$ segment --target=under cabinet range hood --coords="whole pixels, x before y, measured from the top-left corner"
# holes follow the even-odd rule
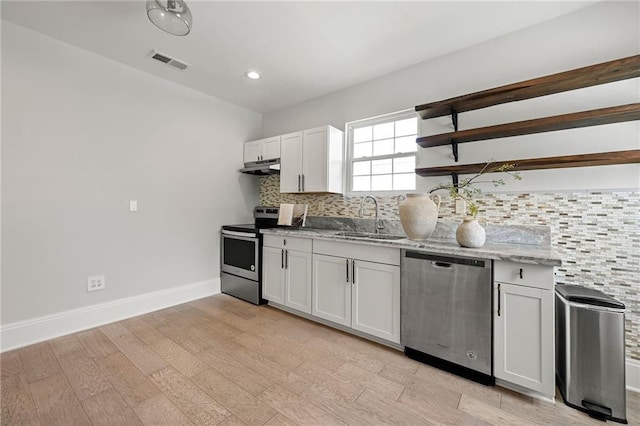
[[[263,175],[280,174],[280,158],[275,158],[277,159],[264,160],[252,162],[248,162],[244,164],[244,168],[240,169],[239,168],[239,172],[249,174],[258,175],[265,176]]]

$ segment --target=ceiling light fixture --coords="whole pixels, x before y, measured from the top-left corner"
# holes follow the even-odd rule
[[[256,80],[261,78],[261,75],[256,71],[247,71],[246,73],[245,71],[245,76],[250,79],[255,80]]]
[[[147,0],[146,5],[148,17],[152,23],[162,30],[173,35],[182,36],[189,34],[192,26],[192,15],[184,0]]]

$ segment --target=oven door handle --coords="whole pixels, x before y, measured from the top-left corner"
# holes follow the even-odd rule
[[[223,236],[224,237],[235,238],[244,240],[249,241],[258,241],[258,237],[257,237],[253,234],[249,234],[235,231],[223,230],[221,232]]]

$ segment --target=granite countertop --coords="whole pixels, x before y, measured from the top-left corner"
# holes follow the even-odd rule
[[[431,238],[425,241],[414,241],[407,238],[397,239],[377,239],[358,236],[343,236],[344,231],[332,229],[304,228],[273,228],[260,230],[265,235],[283,235],[317,239],[359,243],[362,244],[413,250],[439,254],[510,261],[551,266],[561,266],[561,257],[547,244],[520,244],[509,242],[496,242],[488,241],[482,248],[466,248],[459,246],[455,239],[445,238]]]

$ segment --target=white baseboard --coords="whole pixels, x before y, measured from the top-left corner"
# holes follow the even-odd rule
[[[640,361],[632,359],[626,359],[626,384],[627,390],[635,392],[640,394]]]
[[[0,353],[10,350],[117,321],[172,306],[215,294],[220,293],[220,277],[208,280],[194,283],[95,305],[12,323],[0,326]]]

